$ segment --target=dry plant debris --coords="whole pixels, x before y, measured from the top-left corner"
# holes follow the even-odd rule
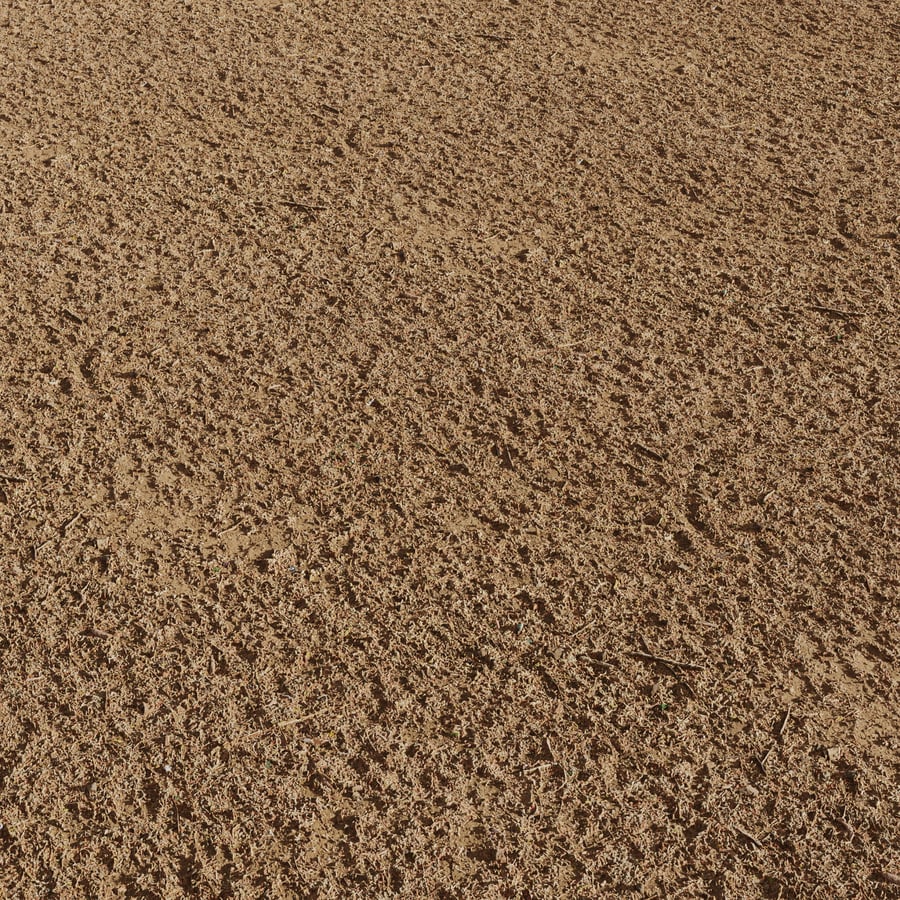
[[[900,20],[896,3],[830,0],[391,2],[6,0],[0,12],[0,897],[118,898],[900,898],[900,623],[898,217],[900,194]]]

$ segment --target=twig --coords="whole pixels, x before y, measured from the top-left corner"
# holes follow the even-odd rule
[[[784,735],[790,716],[790,706],[786,710],[779,726],[776,733],[778,738],[780,738]]]
[[[253,738],[280,728],[291,726],[308,720],[314,718],[317,714],[313,713],[305,716],[283,720],[276,723],[271,727],[259,730],[247,735],[248,738]]]
[[[834,821],[837,826],[841,829],[848,839],[852,839],[854,836],[854,829],[842,818],[835,818]],[[898,884],[900,884],[900,879],[898,879]]]
[[[62,315],[66,318],[78,324],[84,324],[84,319],[69,309],[64,307],[61,310]]]
[[[586,624],[569,635],[569,639],[574,638],[596,625],[596,620],[592,620]]]
[[[11,483],[26,483],[26,479],[19,477],[0,472],[0,481],[3,481]]]
[[[245,520],[241,520],[228,527],[217,533],[216,537],[220,537],[235,530],[244,524]]]
[[[758,849],[761,849],[763,845],[760,840],[748,832],[734,825],[734,830],[736,834],[745,839]]]
[[[639,443],[635,442],[632,445],[635,450],[644,455],[658,462],[666,462],[666,457],[659,453]]]
[[[550,762],[548,763],[543,763],[535,765],[528,767],[523,767],[520,774],[524,774],[553,767],[558,764]]]
[[[306,721],[315,717],[315,712],[301,717],[297,717],[280,721],[276,725],[275,727],[286,727]]]
[[[91,627],[83,631],[83,635],[92,637],[109,639],[113,637],[111,633],[103,630]]]
[[[550,742],[549,737],[545,736],[544,741],[548,752],[556,765],[560,765],[559,760]]]
[[[280,204],[289,207],[299,209],[306,212],[317,211],[322,211],[328,209],[328,206],[309,204],[291,200],[283,200]]]
[[[679,668],[693,670],[702,670],[705,666],[697,664],[678,661],[656,655],[648,652],[636,651],[631,651],[631,655],[638,658],[667,665],[674,668]]]
[[[766,771],[765,767],[768,759],[772,752],[772,748],[770,746],[762,757],[755,757],[755,760],[761,771],[762,771],[765,775]]]
[[[855,311],[844,310],[823,305],[817,304],[811,304],[809,308],[816,311],[839,316],[845,318],[863,317],[863,313]]]
[[[62,523],[59,527],[61,534],[65,535],[69,528],[75,524],[82,516],[82,512],[78,511],[69,519]]]
[[[52,542],[52,539],[48,539],[41,544],[33,547],[32,552],[32,556],[35,560],[38,554],[42,550]]]

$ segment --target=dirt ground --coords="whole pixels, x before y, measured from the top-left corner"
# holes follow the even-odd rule
[[[0,893],[5,898],[882,898],[900,897],[900,10],[895,2],[629,0],[292,2],[240,0],[15,0],[0,5]]]

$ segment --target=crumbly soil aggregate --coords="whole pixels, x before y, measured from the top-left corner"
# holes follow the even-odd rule
[[[0,893],[3,898],[740,898],[900,898],[900,76],[900,10],[895,2],[821,0],[569,0],[286,2],[263,0],[8,0],[0,5]]]

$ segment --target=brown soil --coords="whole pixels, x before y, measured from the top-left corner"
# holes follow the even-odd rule
[[[599,897],[900,897],[900,323],[899,319],[900,16],[893,2],[624,0],[601,2],[268,2],[264,0],[12,0],[0,9],[0,897],[594,898]]]

